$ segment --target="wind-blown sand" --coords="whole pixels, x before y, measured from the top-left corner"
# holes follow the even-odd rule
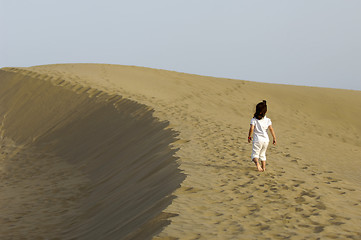
[[[269,84],[209,77],[138,67],[98,64],[62,64],[20,68],[1,68],[0,73],[0,112],[1,126],[0,205],[0,239],[42,238],[79,239],[323,239],[361,239],[361,91],[356,91]],[[250,159],[251,145],[247,143],[248,128],[256,103],[264,99],[268,101],[268,117],[272,119],[278,142],[278,146],[270,146],[267,153],[268,161],[266,173],[259,173]]]

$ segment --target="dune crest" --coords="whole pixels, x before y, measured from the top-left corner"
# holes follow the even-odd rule
[[[169,145],[176,140],[177,133],[169,128],[167,122],[156,119],[151,108],[133,101],[89,87],[22,69],[9,68],[0,70],[1,91],[0,104],[1,132],[3,153],[1,174],[2,182],[1,206],[4,217],[1,222],[0,236],[3,240],[10,237],[78,239],[116,239],[140,237],[145,239],[149,238],[169,223],[168,214],[161,211],[172,202],[172,193],[184,178],[177,167],[176,150]]]

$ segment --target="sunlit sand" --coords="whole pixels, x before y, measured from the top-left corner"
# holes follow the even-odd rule
[[[21,68],[1,68],[0,73],[0,116],[1,124],[0,205],[2,214],[0,220],[0,239],[52,239],[312,239],[361,239],[361,211],[361,92],[357,91],[270,84],[202,76],[140,67],[98,64],[60,64]],[[277,133],[277,146],[269,145],[267,152],[267,170],[259,172],[250,158],[252,145],[247,142],[248,127],[256,104],[263,99],[267,100],[269,116]]]

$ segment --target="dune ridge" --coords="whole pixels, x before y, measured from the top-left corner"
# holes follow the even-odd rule
[[[154,109],[154,116],[164,121],[169,121],[170,127],[178,132],[178,140],[171,145],[179,150],[174,153],[180,164],[180,168],[187,176],[173,194],[176,196],[164,211],[172,222],[152,238],[157,240],[194,239],[360,239],[361,211],[361,178],[361,126],[359,122],[361,115],[361,92],[345,90],[258,83],[239,80],[216,78],[141,67],[100,64],[57,64],[15,69],[19,71],[25,70],[45,77],[66,79],[70,83],[91,87],[110,94],[120,95]],[[269,146],[267,172],[258,173],[250,159],[251,145],[247,143],[248,128],[256,103],[264,99],[268,100],[269,111],[266,115],[271,118],[278,138],[278,146]],[[74,179],[80,176],[74,171]],[[129,238],[138,239],[134,236]]]
[[[150,238],[168,223],[170,214],[162,212],[171,202],[173,198],[172,193],[185,177],[178,168],[177,159],[173,154],[178,150],[171,146],[172,142],[176,141],[177,133],[168,127],[168,122],[156,119],[151,108],[139,103],[80,84],[23,69],[7,68],[0,70],[0,79],[1,83],[0,100],[1,135],[3,152],[2,156],[1,181],[2,192],[1,203],[3,215],[1,222],[0,235],[2,239],[17,238],[104,239]]]

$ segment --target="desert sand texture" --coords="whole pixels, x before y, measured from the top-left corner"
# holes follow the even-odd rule
[[[57,239],[291,239],[361,239],[361,110],[361,91],[356,91],[259,83],[239,80],[216,78],[140,67],[100,64],[61,64],[21,68],[1,68],[0,73],[1,164],[0,169],[1,208],[0,239]],[[251,145],[247,141],[249,123],[257,103],[264,99],[268,102],[268,117],[272,119],[278,142],[277,146],[270,146],[267,152],[267,172],[258,172],[250,159]]]

